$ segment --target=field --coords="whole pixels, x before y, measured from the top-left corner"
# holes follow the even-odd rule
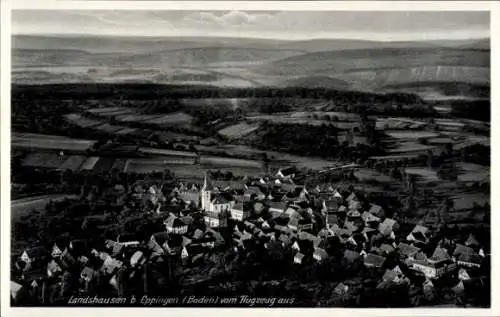
[[[423,167],[410,167],[406,168],[406,173],[410,175],[414,175],[418,177],[418,179],[424,182],[434,182],[439,181],[439,179],[436,171],[429,168]]]
[[[77,151],[81,152],[85,151],[91,147],[96,141],[88,140],[77,139],[73,139],[66,137],[51,135],[35,134],[31,133],[29,134],[25,134],[13,133],[11,139],[11,146],[15,148],[24,148],[36,150],[58,150]]]
[[[57,168],[62,165],[65,159],[61,159],[57,153],[31,153],[26,156],[21,163],[23,166],[36,167],[53,168]]]
[[[246,119],[250,121],[260,122],[267,121],[271,123],[290,124],[306,124],[316,126],[328,125],[332,125],[339,129],[343,129],[347,130],[358,127],[359,129],[360,123],[356,122],[338,122],[325,120],[311,119],[304,117],[296,117],[291,114],[268,115],[248,116]]]
[[[490,168],[485,166],[480,165],[471,163],[466,163],[462,162],[455,165],[459,170],[458,180],[462,182],[476,182],[485,181],[489,182],[491,177],[490,172]]]
[[[80,170],[92,170],[96,164],[99,160],[99,157],[88,157],[82,164],[80,167]]]
[[[197,155],[195,153],[191,152],[178,151],[174,150],[168,150],[152,148],[142,147],[138,149],[140,150],[139,151],[145,154],[156,155],[169,157],[184,158],[182,157],[194,159]]]
[[[68,121],[80,127],[85,128],[95,127],[96,126],[101,124],[103,123],[97,120],[85,118],[79,114],[72,113],[65,116]]]
[[[439,136],[439,134],[433,132],[427,131],[397,131],[385,130],[384,133],[393,138],[400,139],[409,139],[428,138],[433,138]]]
[[[218,133],[222,135],[231,139],[237,139],[242,137],[256,130],[259,126],[255,124],[254,125],[248,124],[244,122],[242,122],[235,125],[230,126],[220,130]]]
[[[183,113],[177,113],[173,114],[165,115],[145,121],[146,123],[158,125],[160,126],[165,125],[183,125],[187,124],[188,125],[192,123],[193,119],[193,117],[187,114]]]
[[[64,170],[68,169],[74,171],[78,171],[80,167],[86,159],[86,157],[84,156],[78,156],[74,155],[76,156],[71,156],[58,167],[59,170]]]

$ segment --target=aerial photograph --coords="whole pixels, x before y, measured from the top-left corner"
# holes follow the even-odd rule
[[[490,164],[490,11],[288,11],[50,10],[12,10],[11,65],[11,163],[10,306],[21,307],[202,307],[289,308],[293,307],[356,308],[491,308]]]

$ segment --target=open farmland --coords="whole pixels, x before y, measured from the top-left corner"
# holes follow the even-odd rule
[[[200,164],[204,166],[221,167],[219,168],[226,167],[237,167],[254,168],[258,168],[258,169],[262,168],[261,162],[250,160],[238,159],[221,157],[211,156],[202,156],[200,159]]]
[[[92,170],[96,164],[99,160],[101,158],[97,157],[88,157],[82,164],[80,167],[80,170],[84,171],[85,170]]]
[[[299,111],[291,113],[290,117],[295,118],[327,118],[328,120],[332,119],[334,121],[350,121],[357,122],[360,120],[360,116],[356,114],[344,112],[332,111]]]
[[[405,169],[405,170],[408,175],[412,175],[417,176],[419,181],[426,182],[435,182],[439,181],[439,178],[436,171],[432,169],[424,167],[409,167]]]
[[[158,125],[160,126],[165,125],[182,125],[186,124],[188,125],[192,123],[193,119],[193,117],[187,114],[180,112],[179,113],[175,113],[166,115],[159,116],[150,120],[145,121],[146,123]]]
[[[235,125],[230,126],[220,130],[218,133],[228,138],[233,139],[237,139],[246,135],[256,130],[259,126],[255,124],[252,125],[244,122],[242,122]]]
[[[247,120],[255,122],[261,122],[266,121],[271,123],[286,124],[304,124],[315,126],[332,125],[339,129],[343,129],[348,130],[356,127],[359,128],[361,123],[357,122],[339,122],[324,120],[315,119],[311,119],[303,117],[295,117],[290,114],[280,114],[278,115],[266,115],[250,116],[246,117]]]
[[[141,153],[153,155],[163,156],[168,157],[183,158],[183,157],[192,159],[197,157],[196,153],[183,151],[170,150],[151,148],[146,147],[142,147],[138,149]]]
[[[423,145],[417,142],[411,141],[402,141],[404,142],[399,142],[394,145],[397,147],[390,149],[386,149],[387,153],[394,154],[398,154],[414,152],[426,152],[430,150],[435,151],[439,151],[439,147],[435,146]]]
[[[460,162],[460,163],[455,164],[459,171],[458,180],[462,182],[478,182],[485,181],[489,182],[491,177],[490,173],[490,169],[489,167],[471,163]]]
[[[105,123],[101,125],[93,127],[93,129],[100,131],[109,133],[113,133],[123,129],[124,128],[123,126],[113,125]]]
[[[51,136],[45,135],[39,138],[36,134],[24,135],[26,136],[13,135],[11,142],[11,146],[15,147],[33,149],[61,150],[74,151],[85,151],[91,147],[96,141],[88,140],[66,138],[62,138],[59,136]]]
[[[86,156],[80,156],[74,155],[76,156],[71,156],[61,164],[58,168],[60,170],[66,170],[68,169],[74,171],[78,171],[83,162],[86,160]]]
[[[94,114],[99,114],[111,112],[118,111],[122,111],[127,109],[128,108],[120,107],[104,107],[100,108],[96,108],[88,109],[87,112]]]
[[[65,116],[68,121],[80,127],[85,128],[95,127],[96,126],[102,124],[102,122],[98,120],[90,119],[86,118],[79,114],[73,113]]]
[[[376,171],[371,169],[363,168],[359,168],[355,170],[354,175],[359,181],[363,182],[371,180],[375,180],[379,182],[388,183],[392,182],[393,181],[391,177],[382,173]]]
[[[31,167],[54,168],[58,168],[67,158],[62,158],[56,153],[46,153],[40,152],[38,153],[30,153],[22,160],[21,165]]]
[[[433,138],[439,136],[437,133],[429,131],[394,131],[388,130],[384,131],[384,133],[393,138],[400,139],[408,139],[429,138]]]

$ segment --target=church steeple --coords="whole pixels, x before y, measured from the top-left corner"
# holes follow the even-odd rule
[[[207,174],[205,174],[204,179],[204,183],[202,189],[204,191],[209,191],[213,190],[212,185],[210,181],[207,176]]]

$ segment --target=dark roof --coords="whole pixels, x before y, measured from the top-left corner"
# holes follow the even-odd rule
[[[449,254],[447,250],[443,248],[439,247],[437,247],[434,252],[432,256],[430,258],[431,260],[438,261],[450,260],[451,259]]]
[[[455,249],[453,253],[453,255],[457,260],[458,261],[480,264],[482,259],[481,258],[472,248],[461,244],[457,244]]]
[[[72,254],[77,255],[79,255],[86,254],[88,250],[88,244],[87,240],[79,239],[75,240],[71,240],[69,246],[71,247],[70,249]]]
[[[287,176],[289,176],[298,172],[297,168],[293,166],[291,166],[289,167],[281,168],[279,171],[282,175]]]
[[[286,207],[287,206],[286,203],[280,202],[276,202],[272,201],[267,203],[269,205],[269,209],[270,208],[276,209],[283,210],[283,212]]]
[[[426,227],[421,225],[417,225],[413,228],[412,233],[414,233],[418,232],[424,235],[425,236],[429,231],[430,230]]]
[[[40,259],[41,258],[47,255],[47,251],[45,247],[41,246],[37,246],[37,247],[30,248],[25,250],[30,258]]]
[[[376,267],[381,267],[384,263],[386,259],[385,257],[381,256],[371,253],[370,253],[365,257],[364,262],[365,264],[369,264]]]
[[[350,262],[351,262],[359,258],[360,258],[360,254],[357,252],[352,250],[346,249],[344,252],[344,258],[345,258]]]
[[[164,242],[168,240],[169,236],[168,233],[161,231],[163,232],[158,232],[153,234],[152,236],[154,239],[160,246],[164,244]]]
[[[417,253],[420,249],[414,246],[407,244],[403,243],[399,243],[397,248],[400,254],[406,256],[411,256]]]
[[[328,258],[328,254],[325,250],[321,248],[315,247],[314,250],[314,255],[316,255],[320,256],[321,259],[325,259]]]
[[[384,234],[388,234],[393,230],[393,226],[397,223],[396,221],[390,218],[386,218],[383,222],[379,224],[379,231]]]
[[[96,275],[97,275],[97,272],[93,269],[89,267],[84,267],[81,272],[81,275],[86,276],[91,279]]]
[[[371,208],[369,209],[369,213],[370,213],[378,217],[383,213],[383,208],[381,206],[373,204],[371,204]]]
[[[466,246],[479,246],[480,244],[477,240],[473,234],[470,234],[466,242],[465,243]]]
[[[213,195],[212,198],[212,203],[217,204],[225,204],[229,202],[230,201],[225,195],[219,194],[217,195]]]

